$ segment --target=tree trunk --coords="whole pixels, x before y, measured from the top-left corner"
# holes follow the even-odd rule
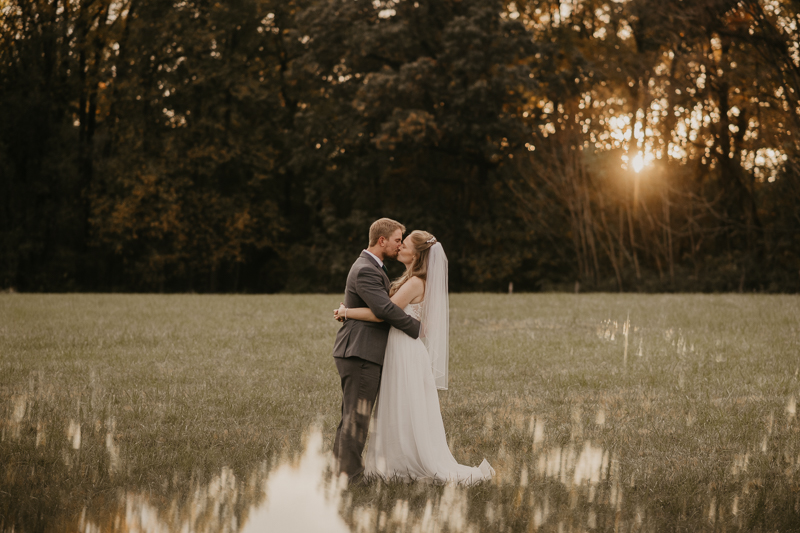
[[[670,214],[669,191],[665,189],[663,199],[663,204],[665,219],[665,227],[668,256],[670,279],[671,282],[674,286],[674,269],[673,246],[672,232]]]

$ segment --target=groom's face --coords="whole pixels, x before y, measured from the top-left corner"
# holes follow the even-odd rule
[[[390,238],[384,241],[384,257],[392,259],[396,259],[402,245],[402,231],[398,228],[390,237]]]

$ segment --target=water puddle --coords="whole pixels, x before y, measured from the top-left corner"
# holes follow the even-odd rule
[[[672,433],[692,437],[710,423],[697,404],[687,411],[670,411],[674,419],[665,432],[658,419],[665,411],[656,398],[643,393],[632,399],[604,396],[585,399],[564,409],[558,416],[544,408],[534,413],[510,399],[505,410],[487,411],[472,437],[496,444],[491,460],[498,474],[492,482],[475,486],[374,483],[349,489],[344,479],[334,475],[330,448],[333,431],[314,424],[282,451],[233,467],[217,461],[202,468],[203,456],[190,457],[189,468],[167,465],[158,472],[137,472],[133,456],[150,453],[157,460],[158,455],[188,445],[180,438],[160,449],[143,450],[138,440],[149,430],[144,423],[132,433],[126,398],[114,415],[111,407],[80,402],[80,394],[68,395],[61,417],[52,416],[47,388],[35,383],[24,392],[2,392],[0,406],[0,531],[224,532],[295,531],[357,532],[604,531],[755,529],[784,528],[800,515],[800,450],[796,415],[797,391],[781,397],[759,419],[759,429],[737,449],[712,449],[712,455],[682,455],[673,451]],[[598,337],[623,341],[633,326],[605,324]],[[675,330],[665,342],[677,352],[692,349],[683,333]],[[466,452],[462,446],[450,444],[457,458]],[[763,397],[753,398],[752,405],[763,404]],[[714,458],[711,464],[702,464],[702,458]],[[161,481],[142,481],[142,475]]]
[[[330,455],[322,450],[323,437],[319,429],[313,429],[307,434],[305,451],[297,458],[285,458],[273,466],[268,462],[263,462],[245,478],[237,478],[231,469],[225,467],[207,483],[196,484],[185,494],[177,494],[171,499],[130,491],[121,491],[113,501],[85,508],[81,513],[77,526],[79,531],[165,531],[220,532],[311,531],[350,532],[349,528],[339,513],[344,485],[340,480],[330,476]]]
[[[632,460],[588,440],[571,442],[565,446],[548,445],[544,420],[532,416],[527,433],[527,453],[503,451],[496,481],[476,487],[376,483],[348,490],[345,479],[332,475],[332,458],[319,427],[307,430],[302,453],[263,460],[247,474],[238,476],[225,466],[208,480],[174,484],[172,491],[147,491],[119,488],[107,495],[95,498],[72,516],[56,516],[32,529],[77,531],[230,532],[284,531],[293,532],[449,531],[453,532],[554,530],[659,530],[681,524],[696,530],[709,530],[724,524],[742,527],[742,517],[752,512],[763,487],[763,449],[734,454],[727,469],[729,480],[735,481],[735,490],[701,497],[679,497],[679,510],[665,516],[659,496],[647,489],[648,472],[639,471]],[[61,440],[66,466],[74,471],[82,465],[80,453],[89,445],[80,436],[87,433],[76,420],[70,420]],[[124,451],[114,437],[116,421],[111,417],[104,425],[105,436],[104,465],[112,474],[122,468]],[[22,401],[13,399],[5,427],[25,425]],[[797,483],[800,455],[786,456],[786,482]],[[0,531],[26,531],[25,523],[0,522]],[[603,407],[588,415],[601,427],[609,416]],[[782,512],[793,512],[795,496],[790,495]],[[576,409],[572,423],[577,423],[583,414]],[[773,425],[766,421],[767,439]],[[19,439],[18,434],[11,430],[7,435]]]

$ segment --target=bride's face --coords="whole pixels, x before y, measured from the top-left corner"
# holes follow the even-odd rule
[[[413,245],[411,242],[410,237],[406,237],[402,244],[399,252],[397,258],[397,260],[407,266],[411,264],[415,255]]]

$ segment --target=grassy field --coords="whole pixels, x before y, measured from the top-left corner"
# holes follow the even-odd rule
[[[337,325],[330,317],[339,296],[57,295],[0,294],[0,531],[147,530],[231,531],[248,530],[301,531],[800,531],[800,425],[795,414],[800,385],[800,297],[773,295],[510,295],[458,294],[451,297],[450,389],[439,394],[451,451],[460,462],[476,465],[486,456],[499,475],[492,483],[474,487],[375,484],[348,492],[330,474],[330,450],[339,415],[340,390],[331,352]]]

